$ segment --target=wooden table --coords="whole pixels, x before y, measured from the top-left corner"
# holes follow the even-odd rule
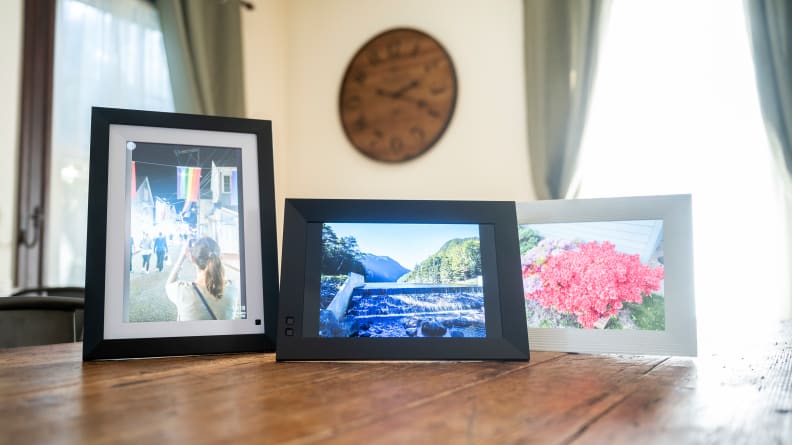
[[[273,354],[250,354],[82,363],[80,343],[0,350],[0,444],[61,443],[203,444],[226,443],[352,444],[583,443],[675,444],[690,443],[792,443],[792,323],[784,323],[773,338],[758,339],[753,347],[725,354],[711,354],[697,358],[637,357],[533,352],[531,362],[276,363]]]

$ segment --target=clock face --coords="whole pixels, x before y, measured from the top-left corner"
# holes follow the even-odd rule
[[[402,28],[387,31],[372,38],[358,51],[349,64],[342,83],[339,101],[341,121],[347,137],[356,148],[369,157],[383,161],[396,162],[411,159],[427,151],[442,135],[451,119],[456,101],[457,83],[452,61],[442,46],[430,36],[417,30]]]

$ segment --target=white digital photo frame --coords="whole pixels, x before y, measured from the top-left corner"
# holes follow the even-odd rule
[[[538,201],[517,203],[517,215],[527,323],[531,350],[574,352],[695,356],[697,351],[693,265],[691,195],[658,196]]]

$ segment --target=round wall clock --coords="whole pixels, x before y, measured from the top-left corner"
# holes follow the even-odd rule
[[[416,29],[400,28],[386,31],[370,39],[354,56],[348,66],[342,82],[339,100],[339,108],[342,126],[349,141],[362,153],[374,159],[391,162],[405,161],[420,155],[433,146],[445,131],[453,115],[457,93],[457,79],[452,61],[445,49],[432,37]]]

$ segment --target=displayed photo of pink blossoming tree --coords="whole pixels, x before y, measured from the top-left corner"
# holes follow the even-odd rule
[[[580,222],[547,224],[526,224],[519,227],[520,247],[528,327],[545,328],[621,329],[665,330],[665,298],[663,294],[664,266],[662,220],[638,220],[631,221]]]

